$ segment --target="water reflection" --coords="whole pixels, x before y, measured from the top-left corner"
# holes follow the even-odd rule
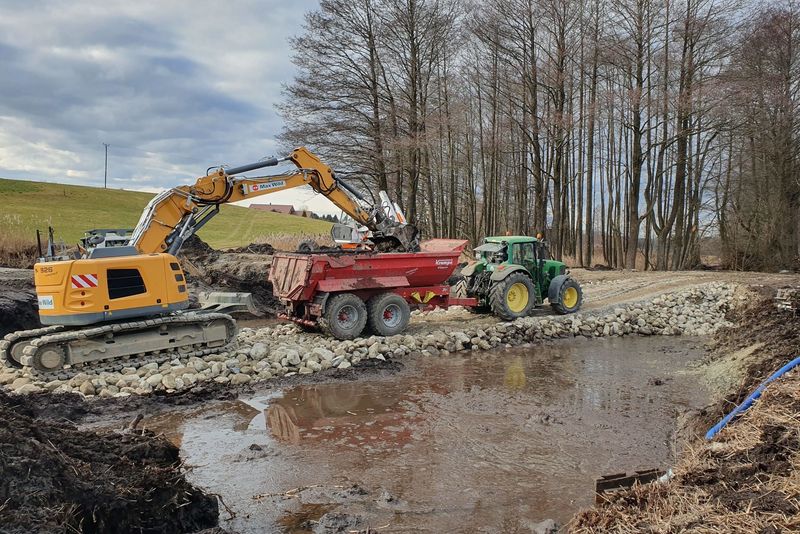
[[[516,356],[509,362],[504,377],[504,385],[508,390],[512,391],[524,389],[527,382],[523,361],[521,356]]]
[[[267,409],[267,430],[278,440],[298,445],[304,440],[334,443],[347,446],[360,446],[368,442],[371,446],[388,443],[394,446],[401,446],[411,440],[412,431],[419,418],[408,410],[409,403],[417,401],[417,387],[404,388],[389,384],[381,388],[372,387],[359,384],[300,386],[286,390],[282,397],[274,400]],[[438,386],[433,388],[443,394],[447,393],[446,389]]]

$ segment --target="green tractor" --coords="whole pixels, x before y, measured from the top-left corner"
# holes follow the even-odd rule
[[[477,298],[478,304],[473,310],[480,313],[490,311],[504,320],[509,321],[529,315],[535,307],[543,304],[545,297],[557,314],[575,313],[581,306],[583,299],[581,287],[568,273],[565,264],[551,259],[545,242],[537,238],[525,236],[486,237],[484,243],[475,248],[476,260],[471,262],[461,270],[462,278],[453,287],[453,295],[460,298]]]

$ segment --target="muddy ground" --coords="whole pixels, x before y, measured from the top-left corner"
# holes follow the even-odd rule
[[[278,309],[279,303],[272,293],[272,287],[268,280],[268,276],[273,254],[275,250],[270,244],[251,244],[243,247],[221,251],[212,248],[195,235],[188,240],[182,248],[179,257],[188,276],[188,281],[193,295],[197,295],[200,291],[227,291],[251,293],[258,308],[266,314],[274,315]]]
[[[763,470],[773,470],[788,482],[796,478],[792,436],[798,433],[784,421],[754,431],[755,441],[706,452],[701,467],[695,462],[684,468],[676,435],[683,432],[691,452],[706,429],[798,346],[800,327],[795,316],[775,309],[771,287],[756,287],[739,295],[747,305],[730,312],[735,325],[717,333],[707,354],[698,341],[699,352],[688,361],[678,347],[692,339],[639,338],[651,348],[635,348],[626,340],[564,340],[543,347],[515,348],[509,355],[481,353],[430,359],[409,358],[394,362],[371,361],[345,371],[333,369],[305,377],[296,375],[237,390],[219,384],[177,395],[156,395],[84,402],[76,395],[65,396],[53,412],[92,428],[116,425],[139,412],[146,416],[145,424],[180,445],[184,459],[195,466],[190,479],[213,493],[221,492],[236,515],[221,513],[224,527],[246,532],[265,524],[284,532],[335,532],[337,528],[389,532],[425,527],[430,531],[453,530],[452,518],[469,516],[470,524],[489,525],[507,532],[532,532],[546,516],[567,523],[572,512],[590,505],[593,476],[639,468],[676,466],[675,493],[723,500],[718,509],[735,515],[755,504],[754,517],[772,517],[791,510],[793,493],[766,500],[756,482]],[[670,511],[669,492],[654,487],[655,496],[621,497],[567,525],[577,532],[638,531],[622,519],[651,522],[654,533],[671,531],[649,516],[648,509]],[[620,302],[625,293],[599,283],[586,285]],[[54,396],[33,395],[30,402],[46,407]],[[705,522],[720,531],[711,510],[705,509]],[[589,349],[582,357],[569,356],[571,351]],[[634,354],[648,355],[648,359],[627,361]],[[651,289],[634,285],[636,296]],[[795,403],[781,403],[796,414]],[[733,493],[724,489],[735,481]]]
[[[38,311],[36,295],[33,289],[33,270],[4,268],[0,267],[0,337],[17,330],[41,327],[38,318]]]
[[[0,391],[0,504],[0,531],[6,533],[47,532],[81,532],[168,533],[193,532],[218,526],[218,506],[216,498],[189,484],[181,467],[179,449],[161,437],[133,430],[123,433],[82,431],[64,420],[56,405],[34,404],[24,397],[10,397]]]

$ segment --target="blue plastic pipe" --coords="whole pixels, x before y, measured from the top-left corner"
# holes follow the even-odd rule
[[[732,420],[745,411],[759,398],[769,383],[775,380],[793,368],[800,364],[800,356],[783,366],[766,380],[739,405],[715,425],[706,433],[705,438],[710,440],[723,428]]]

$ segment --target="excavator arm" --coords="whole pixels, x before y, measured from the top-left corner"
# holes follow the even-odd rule
[[[419,251],[418,230],[413,226],[389,217],[380,206],[372,206],[354,189],[336,177],[333,170],[307,149],[301,146],[284,158],[274,158],[235,168],[220,168],[199,178],[193,186],[180,186],[161,193],[152,199],[143,212],[129,243],[141,253],[167,252],[175,255],[185,241],[218,213],[221,205],[310,184],[315,191],[324,195],[359,224],[368,227],[373,233],[372,239],[378,250]],[[284,161],[291,161],[296,167],[295,171],[277,175],[257,177],[242,177],[236,176],[250,171],[277,165]]]

